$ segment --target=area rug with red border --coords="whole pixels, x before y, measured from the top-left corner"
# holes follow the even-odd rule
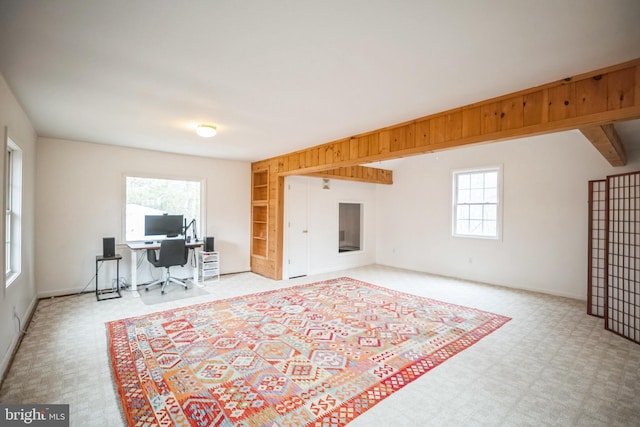
[[[319,426],[326,427],[343,426],[387,397],[502,326],[511,319],[500,315],[396,291],[348,278],[330,280],[179,308],[107,323],[111,364],[124,413],[129,426],[250,426],[254,427]]]

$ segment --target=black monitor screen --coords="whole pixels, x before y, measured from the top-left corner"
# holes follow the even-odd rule
[[[145,236],[158,236],[160,235],[170,237],[174,237],[183,234],[183,215],[145,215]]]

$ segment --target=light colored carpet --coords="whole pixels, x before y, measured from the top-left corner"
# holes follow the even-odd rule
[[[501,328],[393,394],[351,422],[348,427],[510,426],[637,426],[640,412],[640,346],[603,329],[603,320],[586,314],[586,302],[501,287],[485,285],[382,266],[369,266],[292,280],[274,281],[251,273],[223,276],[220,281],[205,285],[209,294],[150,306],[143,303],[137,293],[125,292],[123,298],[99,303],[92,293],[40,301],[30,325],[0,392],[0,403],[70,403],[70,427],[123,427],[118,395],[113,385],[108,353],[105,322],[213,300],[229,298],[337,277],[346,276],[400,291],[502,314],[513,319]]]

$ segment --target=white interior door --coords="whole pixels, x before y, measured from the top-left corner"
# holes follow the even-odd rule
[[[297,177],[289,177],[287,180],[287,190],[285,198],[288,214],[287,227],[288,241],[287,256],[288,254],[287,269],[289,278],[304,276],[308,274],[308,183],[306,179]]]

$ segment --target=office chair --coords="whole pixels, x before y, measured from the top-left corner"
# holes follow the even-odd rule
[[[165,287],[171,282],[182,285],[187,291],[188,287],[184,281],[180,279],[171,276],[170,271],[170,266],[183,266],[187,263],[188,255],[188,249],[185,245],[185,239],[166,239],[161,242],[161,246],[159,252],[159,258],[156,257],[156,250],[147,250],[147,258],[150,263],[156,267],[166,267],[166,272],[165,277],[150,284],[146,288],[147,292],[151,287],[162,284],[161,293],[165,294]]]

